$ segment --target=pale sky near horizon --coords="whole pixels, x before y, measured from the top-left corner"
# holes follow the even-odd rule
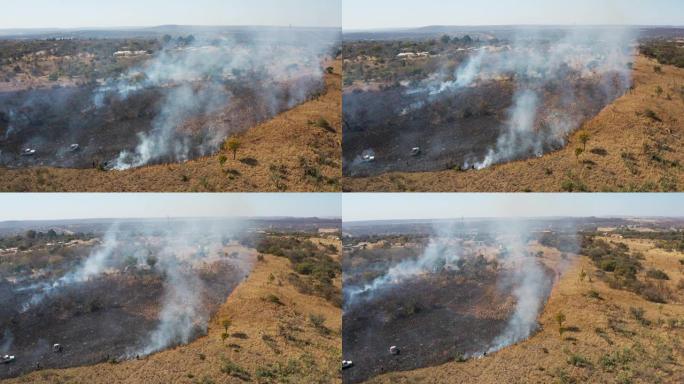
[[[494,194],[481,193],[443,194],[423,194],[401,193],[399,194],[344,194],[342,198],[342,214],[344,222],[378,220],[446,219],[498,217],[502,218],[547,217],[561,216],[566,217],[596,217],[627,216],[650,217],[658,216],[667,217],[684,217],[684,193],[662,194],[603,194],[599,193],[583,194]]]
[[[342,0],[342,24],[344,30],[402,28],[438,25],[464,26],[481,25],[602,25],[608,24],[629,25],[684,25],[684,0],[508,0],[419,0]]]
[[[203,194],[199,193],[181,194],[116,194],[112,193],[98,194],[47,194],[15,193],[13,194],[0,194],[0,221],[41,220],[57,220],[103,218],[113,219],[122,218],[184,218],[275,217],[281,216],[292,217],[341,217],[341,207],[339,194],[313,193],[287,193]]]
[[[0,29],[27,28],[68,28],[154,26],[174,24],[181,25],[244,25],[318,27],[341,27],[341,0],[101,0],[3,0],[0,15]]]

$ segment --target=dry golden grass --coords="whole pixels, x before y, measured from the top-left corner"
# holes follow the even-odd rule
[[[681,165],[675,166],[655,160],[644,149],[646,144],[652,148],[665,144],[669,149],[661,151],[660,156],[667,161],[684,164],[684,153],[681,149],[684,143],[684,69],[662,65],[662,74],[655,73],[654,68],[658,63],[639,55],[634,64],[633,76],[635,89],[605,108],[596,116],[587,122],[569,138],[569,144],[562,150],[548,154],[540,158],[497,165],[485,170],[462,172],[452,170],[448,171],[413,173],[391,173],[375,177],[343,179],[343,191],[427,191],[444,192],[449,191],[548,192],[585,190],[590,191],[671,191],[684,189],[684,178]],[[585,153],[578,160],[575,155],[575,149],[580,146],[579,134],[585,132],[591,135]],[[653,110],[662,122],[644,116],[643,112],[648,109]],[[656,96],[657,87],[662,87],[662,95]]]
[[[299,293],[287,280],[287,275],[293,271],[287,259],[266,255],[263,261],[257,261],[251,274],[231,295],[210,324],[208,334],[188,345],[169,350],[138,360],[125,361],[117,364],[107,363],[70,369],[38,371],[6,382],[11,383],[80,383],[84,384],[141,383],[177,384],[210,383],[243,383],[244,381],[221,371],[226,361],[231,361],[246,371],[251,376],[251,382],[308,383],[341,383],[339,368],[341,360],[341,309],[320,298]],[[279,374],[271,381],[259,380],[256,374],[258,368],[272,367],[278,363],[285,367],[296,367],[289,376]],[[311,314],[324,316],[327,333],[313,326],[309,319]],[[227,333],[233,335],[223,342],[221,335],[225,332],[221,321],[227,319],[232,321]],[[282,305],[266,300],[270,294],[278,297]],[[339,277],[335,282],[339,289],[342,281]],[[247,336],[235,337],[236,332]]]
[[[541,331],[529,339],[483,358],[460,363],[454,362],[435,367],[400,373],[392,373],[370,380],[369,383],[636,383],[680,383],[684,381],[684,293],[680,291],[670,304],[655,304],[627,291],[612,289],[595,277],[579,280],[582,269],[591,277],[597,269],[587,257],[579,257],[570,266],[553,290],[549,300],[539,319]],[[649,240],[625,241],[634,250],[644,251],[646,258],[643,262],[645,268],[656,267],[667,271],[673,285],[684,277],[684,271],[679,263],[684,254],[656,249]],[[631,308],[642,308],[650,324],[644,325],[631,314]],[[562,311],[567,319],[563,325],[565,330],[561,339],[555,316]],[[593,290],[600,298],[592,298],[588,293]]]
[[[39,168],[13,170],[0,168],[0,191],[27,192],[208,192],[258,192],[281,191],[299,192],[326,191],[339,191],[341,175],[341,65],[339,60],[332,63],[334,73],[325,75],[326,91],[323,95],[283,113],[264,123],[250,129],[239,136],[241,147],[237,154],[237,161],[227,149],[213,156],[196,159],[183,164],[153,165],[130,170],[105,172],[92,169],[73,169]],[[314,123],[322,118],[329,122],[331,129],[325,129]],[[225,165],[221,166],[219,160],[220,156],[228,157]],[[308,162],[306,167],[302,165],[301,158]]]

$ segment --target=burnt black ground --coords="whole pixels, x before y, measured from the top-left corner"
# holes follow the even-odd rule
[[[480,353],[486,350],[490,343],[504,328],[507,322],[505,314],[496,319],[476,318],[467,311],[476,304],[486,299],[487,288],[497,285],[493,274],[470,281],[464,281],[446,273],[425,278],[417,278],[379,293],[369,301],[361,301],[346,310],[343,316],[343,358],[355,362],[353,367],[343,371],[344,383],[360,383],[385,372],[404,371],[441,364],[469,354]],[[397,357],[389,353],[390,346],[397,346],[402,351]]]
[[[24,301],[17,294],[6,294],[8,283],[0,287],[3,308],[0,323],[0,337],[6,328],[13,334],[14,341],[7,353],[16,355],[16,362],[0,365],[0,379],[19,376],[38,369],[63,368],[88,365],[134,357],[130,354],[141,348],[158,323],[157,319],[164,293],[164,283],[162,277],[154,273],[139,272],[108,276],[66,288],[24,313],[20,313],[19,308]],[[211,272],[205,271],[199,274],[203,284],[202,301],[210,314],[214,313],[243,278],[243,274],[226,263],[221,263],[213,266]],[[61,344],[64,349],[62,353],[54,353],[51,346],[56,343]],[[198,327],[194,337],[202,336]]]

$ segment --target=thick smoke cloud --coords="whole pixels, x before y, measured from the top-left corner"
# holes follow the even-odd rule
[[[503,261],[507,267],[511,269],[499,289],[508,291],[512,289],[512,293],[516,301],[516,306],[503,332],[495,338],[488,352],[494,352],[528,338],[538,327],[537,319],[549,294],[552,282],[546,274],[539,262],[529,254],[528,247],[529,234],[526,230],[525,225],[521,223],[509,223],[507,227],[501,229],[505,235],[506,243],[506,252]]]
[[[246,87],[255,98],[253,107],[263,106],[265,117],[269,117],[303,102],[323,87],[323,59],[331,55],[334,47],[338,42],[334,33],[303,33],[283,30],[276,32],[254,32],[238,37],[225,37],[199,38],[191,44],[180,47],[169,45],[150,60],[99,87],[93,94],[93,105],[101,109],[107,99],[113,97],[124,99],[137,92],[150,89],[160,90],[162,94],[158,115],[153,119],[151,131],[138,133],[138,144],[133,151],[125,150],[111,163],[113,168],[121,170],[161,160],[184,161],[193,156],[215,152],[228,135],[245,127],[220,121],[204,123],[202,135],[182,130],[189,120],[209,117],[219,113],[230,106],[234,99],[233,86]],[[249,116],[257,111],[243,111]]]
[[[431,238],[425,250],[418,258],[405,260],[389,268],[385,274],[362,286],[350,286],[344,288],[345,304],[347,308],[354,306],[360,301],[371,300],[375,294],[385,289],[389,289],[409,279],[425,274],[434,273],[446,267],[457,269],[456,265],[462,256],[460,247],[453,239],[453,225],[436,226],[436,235]]]
[[[485,82],[496,81],[511,82],[514,88],[512,104],[507,112],[500,136],[495,144],[490,147],[485,156],[467,160],[463,167],[481,169],[498,163],[540,155],[566,145],[568,135],[579,127],[584,120],[627,91],[631,85],[631,70],[628,64],[633,61],[632,33],[629,29],[611,28],[581,29],[564,30],[561,37],[550,36],[544,31],[521,34],[514,39],[510,45],[483,46],[474,52],[452,72],[442,70],[430,76],[419,84],[406,90],[407,96],[423,95],[422,101],[412,104],[411,109],[417,109],[428,103],[457,93]]]
[[[530,251],[529,246],[534,239],[533,230],[524,221],[506,220],[492,224],[488,231],[497,234],[497,241],[502,247],[497,260],[499,277],[497,289],[501,292],[512,295],[515,300],[515,306],[511,312],[503,331],[492,340],[485,352],[495,352],[501,349],[529,338],[538,328],[538,318],[551,291],[554,278],[550,270],[539,261]],[[467,251],[463,249],[462,236],[454,225],[441,223],[434,227],[435,234],[430,240],[424,251],[418,258],[403,261],[389,268],[384,274],[361,286],[344,286],[345,310],[372,300],[383,291],[395,289],[408,280],[433,273],[438,273],[446,268],[455,271],[459,270],[458,261],[466,257]],[[570,261],[564,260],[554,267],[559,274]]]
[[[203,302],[204,284],[200,276],[201,269],[213,263],[229,263],[242,279],[246,277],[252,266],[251,258],[243,254],[232,255],[227,260],[222,247],[231,242],[241,230],[240,225],[214,222],[191,221],[171,223],[167,225],[148,225],[134,228],[125,228],[115,225],[107,231],[100,244],[96,246],[85,260],[57,280],[28,286],[15,290],[34,293],[21,305],[22,311],[27,311],[68,288],[72,288],[110,273],[118,273],[132,269],[152,269],[163,278],[164,291],[157,326],[141,344],[130,349],[128,356],[148,355],[174,345],[189,343],[196,335],[206,333],[210,316],[209,309]]]

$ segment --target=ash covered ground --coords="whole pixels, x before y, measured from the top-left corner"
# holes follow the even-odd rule
[[[634,31],[627,29],[539,29],[514,28],[509,30],[479,31],[453,31],[442,36],[394,37],[382,35],[385,40],[371,40],[368,36],[351,34],[345,37],[345,90],[343,98],[344,124],[344,173],[348,176],[364,177],[399,171],[409,172],[480,169],[500,163],[540,156],[566,146],[567,136],[617,98],[628,92],[631,85],[631,65],[634,53]]]
[[[121,170],[156,163],[179,162],[214,153],[229,136],[243,131],[316,96],[324,89],[323,77],[325,60],[334,56],[340,33],[335,29],[221,28],[174,28],[170,30],[160,27],[140,31],[84,32],[59,32],[59,38],[54,34],[39,34],[30,38],[7,36],[0,40],[3,53],[0,60],[0,112],[0,165],[11,168],[38,166],[115,169]]]
[[[577,245],[574,229],[569,229],[562,224],[550,229],[544,224],[518,224],[514,232],[510,225],[489,221],[461,226],[457,223],[413,224],[400,224],[392,228],[385,223],[346,229],[344,271],[343,357],[355,364],[343,371],[344,382],[355,383],[362,382],[382,373],[413,370],[449,362],[481,357],[528,338],[538,330],[537,318],[553,286],[572,257]],[[397,347],[399,354],[390,353],[390,347]]]
[[[113,225],[103,232],[73,233],[58,225],[46,232],[30,230],[20,235],[8,235],[2,238],[2,274],[0,282],[2,353],[16,356],[16,360],[0,367],[0,378],[15,377],[38,369],[61,368],[138,358],[181,344],[185,344],[206,333],[208,321],[232,291],[249,273],[256,252],[239,243],[247,236],[238,225],[200,222],[147,223],[124,226]]]

